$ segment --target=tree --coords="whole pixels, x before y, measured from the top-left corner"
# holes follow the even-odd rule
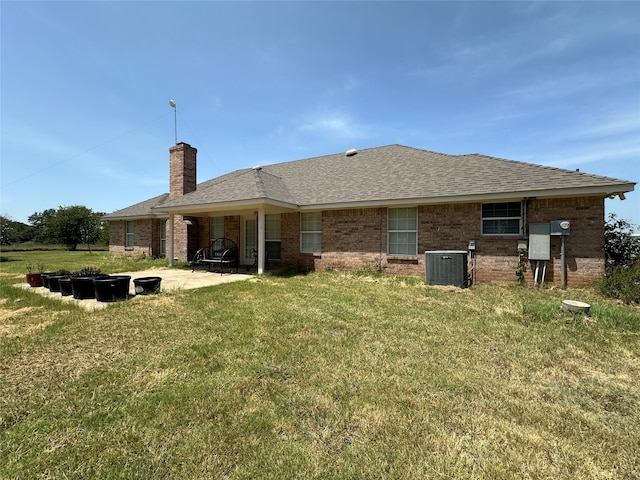
[[[34,228],[23,223],[12,220],[8,217],[0,216],[0,245],[10,245],[16,243],[21,243],[31,241],[35,233]]]
[[[617,267],[629,267],[640,260],[640,238],[633,236],[633,225],[624,219],[618,219],[616,215],[612,213],[605,224],[605,255],[608,266]]]
[[[9,245],[13,242],[11,239],[13,235],[12,227],[8,218],[1,216],[0,219],[0,245],[4,246]]]
[[[101,231],[100,217],[104,214],[94,212],[90,209],[84,206],[77,206],[61,207],[57,210],[56,215],[47,222],[47,228],[53,235],[57,241],[66,245],[71,250],[76,250],[79,243],[84,243],[88,245],[95,243],[100,239]]]
[[[28,221],[32,226],[35,232],[33,239],[36,243],[54,243],[57,241],[55,233],[50,228],[48,225],[51,220],[55,217],[57,213],[56,209],[47,209],[41,212],[36,212],[28,217]]]

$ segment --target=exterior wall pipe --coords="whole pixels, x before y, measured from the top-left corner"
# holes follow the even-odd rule
[[[565,236],[563,235],[559,238],[561,238],[561,248],[560,253],[561,269],[560,273],[561,277],[561,288],[565,290],[567,286],[566,277],[566,269],[565,246]]]
[[[169,258],[169,265],[171,268],[174,264],[174,215],[170,213],[168,224],[168,233],[169,239],[168,237],[169,248],[168,252]]]
[[[265,257],[265,216],[264,209],[260,206],[258,213],[258,257],[257,274],[261,274],[264,273]]]

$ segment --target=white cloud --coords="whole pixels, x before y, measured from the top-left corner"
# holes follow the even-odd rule
[[[303,116],[299,123],[297,130],[301,132],[309,133],[338,135],[345,138],[356,139],[366,138],[370,136],[370,127],[359,123],[350,115],[339,109],[328,110],[326,109],[320,109],[310,114]]]

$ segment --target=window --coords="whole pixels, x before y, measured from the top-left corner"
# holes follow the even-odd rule
[[[407,208],[390,208],[388,211],[388,255],[404,255],[417,256],[417,207],[409,207]]]
[[[316,253],[321,252],[322,226],[321,212],[313,212],[309,213],[301,213],[301,252],[306,253]]]
[[[522,206],[521,202],[507,202],[503,203],[488,203],[482,205],[482,235],[518,235],[521,233],[522,215]]]
[[[280,214],[270,214],[265,216],[265,250],[268,259],[281,259],[281,218]]]
[[[214,217],[210,219],[210,240],[213,241],[218,238],[224,237],[224,217]]]
[[[134,246],[134,222],[132,221],[127,221],[126,224],[125,245],[126,248],[133,248]]]

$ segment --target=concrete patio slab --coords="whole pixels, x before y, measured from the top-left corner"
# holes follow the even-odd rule
[[[226,283],[247,280],[255,276],[250,274],[221,274],[212,272],[200,271],[193,272],[189,270],[166,268],[156,268],[147,270],[132,272],[118,272],[117,275],[126,275],[131,276],[129,295],[135,296],[135,288],[133,280],[145,277],[161,277],[161,292],[201,288]],[[41,287],[34,288],[25,283],[17,285],[23,288],[46,297],[69,303],[73,303],[89,311],[105,308],[114,303],[107,302],[99,302],[95,299],[79,300],[75,299],[71,296],[63,296],[58,292],[50,292],[47,288]],[[138,295],[143,299],[144,295]]]

